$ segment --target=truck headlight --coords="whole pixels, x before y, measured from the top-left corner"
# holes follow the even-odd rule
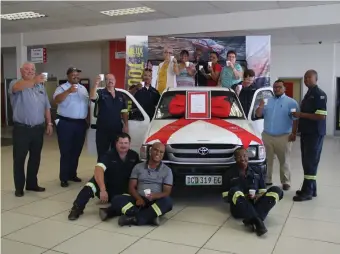
[[[249,147],[247,150],[248,158],[255,158],[257,154],[257,150],[256,147]]]
[[[258,158],[261,160],[266,158],[266,154],[265,147],[263,146],[258,146]]]
[[[140,159],[143,160],[147,160],[148,156],[149,148],[148,150],[149,146],[147,145],[142,145],[140,149]]]

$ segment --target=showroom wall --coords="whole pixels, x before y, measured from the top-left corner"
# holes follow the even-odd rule
[[[307,69],[314,69],[318,71],[319,75],[319,84],[328,96],[328,104],[327,135],[334,135],[335,118],[335,102],[336,90],[335,77],[340,77],[340,44],[316,44],[314,45],[280,45],[272,46],[272,53],[271,76],[274,79],[279,77],[302,78]],[[52,74],[60,79],[65,77],[66,68],[72,65],[83,70],[82,76],[93,80],[98,73],[106,72],[110,70],[109,61],[109,43],[99,43],[95,43],[78,45],[74,44],[70,45],[56,46],[47,47],[48,64],[37,64],[37,71],[44,71]],[[4,77],[15,77],[16,73],[15,51],[3,52],[4,62]],[[303,87],[303,95],[307,89]]]
[[[328,101],[327,105],[328,109],[327,126],[327,135],[333,135],[335,128],[335,109],[336,85],[335,78],[336,76],[340,77],[340,57],[339,59],[340,44],[317,44],[313,45],[292,45],[272,46],[272,52],[271,75],[274,79],[279,77],[284,78],[284,77],[295,78],[301,77],[302,78],[306,70],[311,69],[315,69],[319,75],[318,85],[324,90],[328,97]],[[304,85],[303,88],[303,95],[306,93],[307,89]]]

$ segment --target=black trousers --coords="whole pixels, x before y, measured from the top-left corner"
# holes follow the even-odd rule
[[[262,220],[265,220],[269,212],[275,205],[278,202],[283,198],[283,192],[278,186],[273,186],[268,189],[266,193],[261,196],[255,203],[247,199],[242,191],[239,187],[234,187],[229,191],[228,196],[228,200],[230,204],[230,210],[233,217],[237,219],[250,219],[254,217],[258,217]]]
[[[96,145],[98,158],[96,159],[99,160],[100,156],[101,156],[111,149],[115,148],[115,142],[118,132],[116,131],[111,130],[103,128],[98,128],[96,131]]]
[[[26,182],[26,188],[33,188],[38,186],[37,176],[40,164],[42,147],[43,147],[44,131],[45,129],[44,124],[38,125],[31,127],[30,126],[18,123],[14,123],[13,134],[13,168],[15,188],[17,190],[23,190]],[[25,178],[25,161],[29,151],[29,157],[27,165],[27,178]]]
[[[316,195],[317,191],[316,177],[317,177],[318,166],[320,159],[323,146],[324,135],[319,135],[307,134],[301,133],[300,142],[302,162],[304,173],[304,178],[303,185],[301,189],[302,192],[307,195]]]
[[[60,173],[59,175],[60,181],[67,181],[77,176],[77,171],[79,159],[85,141],[87,126],[85,119],[74,119],[58,118],[60,119],[57,125],[57,129],[58,141],[60,153]]]

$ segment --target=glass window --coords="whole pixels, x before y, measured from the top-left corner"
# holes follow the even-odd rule
[[[259,118],[259,117],[256,116],[256,109],[257,109],[259,105],[261,100],[267,100],[275,95],[273,93],[271,90],[263,90],[258,93],[255,99],[254,110],[253,108],[252,116],[252,120],[263,119],[263,116]]]
[[[179,119],[185,117],[185,114],[179,115],[171,115],[168,108],[169,105],[171,100],[177,95],[186,95],[186,91],[171,91],[163,94],[163,95],[156,110],[155,119],[155,120],[160,119]],[[228,100],[231,104],[231,110],[230,115],[226,118],[224,119],[245,119],[244,115],[242,112],[241,107],[234,93],[227,91],[211,91],[211,97],[213,98],[219,96],[226,96],[226,100]]]

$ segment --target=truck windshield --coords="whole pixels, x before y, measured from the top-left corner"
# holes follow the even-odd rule
[[[186,95],[186,91],[170,91],[163,94],[156,110],[155,116],[155,120],[164,119],[179,119],[185,117],[185,113],[177,114],[175,115],[170,113],[169,106],[171,101],[178,95]],[[221,97],[221,96],[225,97],[224,101],[225,100],[229,102],[231,107],[230,113],[228,117],[219,117],[217,118],[226,119],[245,119],[244,115],[241,109],[241,107],[236,97],[235,93],[227,91],[211,91],[211,96],[212,100],[216,97]],[[212,113],[212,117],[215,118],[217,117],[213,115],[213,111]]]

